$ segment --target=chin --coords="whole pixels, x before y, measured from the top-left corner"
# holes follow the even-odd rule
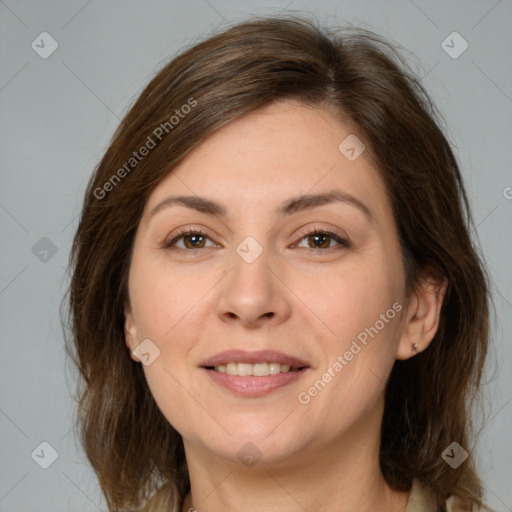
[[[306,445],[305,440],[296,438],[297,429],[295,433],[289,428],[278,428],[279,421],[271,422],[262,422],[258,424],[236,423],[231,423],[227,429],[232,435],[231,438],[224,430],[212,436],[210,432],[195,433],[196,440],[215,456],[251,467],[256,464],[260,466],[265,465],[273,465],[283,463],[303,451]]]

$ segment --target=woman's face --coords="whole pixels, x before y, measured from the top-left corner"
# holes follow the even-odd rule
[[[379,431],[385,384],[399,350],[403,326],[404,276],[398,236],[384,185],[362,149],[348,128],[328,112],[289,101],[265,107],[223,127],[193,151],[156,187],[148,199],[136,236],[129,278],[130,305],[126,309],[127,344],[141,358],[149,387],[162,413],[183,437],[187,449],[248,464],[294,460]],[[180,195],[188,199],[170,202]]]

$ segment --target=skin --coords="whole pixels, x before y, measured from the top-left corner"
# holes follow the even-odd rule
[[[350,162],[337,148],[352,131],[328,111],[291,101],[280,101],[229,123],[197,147],[156,187],[148,199],[135,239],[129,278],[129,302],[125,312],[126,344],[131,351],[147,337],[159,348],[161,354],[143,369],[149,386],[162,413],[183,437],[192,490],[181,510],[216,511],[250,510],[255,511],[404,511],[409,493],[394,492],[384,481],[378,461],[385,384],[396,359],[406,359],[427,347],[437,330],[444,284],[426,280],[406,301],[405,280],[396,225],[383,182],[365,154]],[[242,397],[220,387],[198,366],[206,358],[233,347],[247,350],[276,349],[306,360],[310,367],[299,380],[261,397]],[[333,379],[305,405],[299,402],[298,393],[307,391],[348,348],[359,333],[371,326],[397,302],[404,307]],[[371,217],[349,203],[335,202],[276,218],[274,208],[294,196],[326,192],[336,188],[357,198],[369,208]],[[170,195],[198,195],[222,203],[228,211],[226,219],[177,205],[162,208],[150,218],[152,209]],[[264,249],[252,264],[241,258],[235,248],[249,235]],[[262,454],[256,464],[247,468],[236,455],[248,441]],[[163,247],[182,228],[202,229],[208,238],[180,238],[173,247]],[[351,244],[347,248],[332,238],[316,240],[306,234],[314,229],[333,231]]]

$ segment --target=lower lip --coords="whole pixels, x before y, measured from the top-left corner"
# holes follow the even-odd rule
[[[276,375],[260,376],[242,376],[232,375],[205,368],[203,368],[214,382],[227,389],[242,396],[251,397],[255,397],[262,396],[289,384],[301,378],[307,370],[307,368],[291,372],[283,372]]]

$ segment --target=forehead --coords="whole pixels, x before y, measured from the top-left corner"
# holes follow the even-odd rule
[[[226,125],[210,136],[186,156],[153,191],[146,205],[146,211],[150,211],[169,195],[196,195],[217,200],[235,211],[268,204],[271,208],[291,197],[306,193],[316,194],[336,188],[358,198],[376,210],[377,216],[389,214],[389,206],[383,183],[378,172],[373,167],[364,151],[355,160],[351,160],[338,148],[345,140],[353,141],[354,134],[341,120],[328,111],[291,101],[282,101],[256,110]]]

